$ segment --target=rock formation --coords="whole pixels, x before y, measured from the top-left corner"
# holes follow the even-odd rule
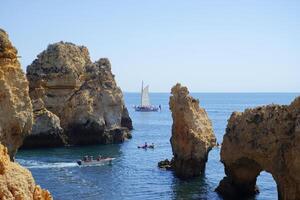
[[[164,160],[163,160],[159,162],[158,163],[158,167],[162,169],[169,170],[173,170],[173,160],[169,161],[170,160],[166,159]]]
[[[134,129],[133,128],[132,121],[129,115],[127,108],[125,106],[125,110],[124,108],[123,111],[121,121],[121,125],[122,127],[126,127],[130,130]]]
[[[13,199],[24,200],[22,199],[45,200],[51,200],[52,198],[49,192],[36,185],[30,172],[16,163],[11,162],[18,148],[22,143],[25,136],[30,133],[32,126],[32,107],[28,92],[28,83],[17,59],[17,50],[12,45],[8,38],[8,36],[4,30],[0,29],[0,199],[6,200]]]
[[[62,146],[66,144],[66,139],[64,133],[63,135],[63,130],[60,125],[60,120],[56,115],[44,108],[45,109],[37,110],[39,111],[34,111],[34,119],[35,123],[33,125],[31,134],[26,137],[23,143],[22,148],[34,148],[51,147]]]
[[[0,144],[0,199],[5,200],[13,199],[26,200],[51,200],[52,198],[50,194],[47,190],[43,190],[37,185],[36,185],[34,180],[30,172],[26,169],[22,167],[18,164],[10,161],[8,154],[7,148]]]
[[[300,199],[300,130],[300,97],[298,97],[289,106],[283,105],[269,105],[246,110],[242,113],[238,112],[234,112],[229,119],[221,150],[221,160],[225,167],[225,172],[227,176],[222,180],[216,190],[227,199],[239,199],[245,196],[249,196],[253,195],[257,192],[256,183],[256,179],[262,170],[271,173],[277,185],[278,193],[278,198],[284,200],[293,200]]]
[[[64,134],[46,134],[51,142],[50,137],[54,136],[63,135],[59,138],[66,138],[68,143],[72,145],[78,145],[102,143],[102,144],[109,143],[121,142],[130,137],[130,131],[132,128],[132,123],[127,110],[124,104],[122,91],[116,84],[114,77],[111,71],[111,65],[108,59],[103,58],[93,63],[91,62],[87,48],[83,46],[77,46],[71,43],[60,42],[48,46],[46,50],[39,54],[37,59],[27,68],[27,75],[30,85],[30,94],[34,106],[38,109],[45,109],[57,116],[60,120],[60,126],[64,129]],[[35,137],[42,134],[41,133],[31,137]]]
[[[199,107],[199,101],[190,96],[187,88],[183,87],[179,84],[176,84],[171,91],[172,97],[171,95],[169,104],[172,114],[173,121],[172,130],[172,136],[170,140],[174,157],[172,163],[174,169],[177,176],[181,178],[188,178],[200,175],[204,171],[209,152],[216,144],[216,139],[214,135],[211,122],[205,110]]]
[[[8,36],[4,30],[0,29],[0,142],[5,145],[8,149],[9,154],[12,160],[18,148],[21,144],[22,146],[23,138],[30,133],[32,125],[32,105],[28,93],[28,82],[20,66],[17,56],[17,52],[16,48],[12,46],[11,42],[9,41]]]

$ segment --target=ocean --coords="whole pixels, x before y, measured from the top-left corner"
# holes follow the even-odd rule
[[[156,164],[161,160],[173,158],[170,142],[172,120],[168,105],[169,93],[150,93],[151,104],[162,106],[162,112],[143,113],[134,111],[133,106],[140,103],[140,93],[125,93],[125,100],[132,119],[134,128],[132,132],[133,138],[121,144],[85,146],[81,147],[72,147],[26,150],[20,150],[16,157],[18,162],[29,169],[38,184],[49,190],[55,199],[62,200],[85,199],[89,200],[104,199],[112,200],[159,199],[222,199],[214,190],[225,174],[223,165],[220,161],[220,148],[215,148],[210,151],[204,176],[187,181],[180,180],[174,176],[173,172],[159,169]],[[221,144],[228,119],[233,111],[243,111],[244,109],[272,103],[279,104],[288,104],[299,94],[293,93],[192,93],[191,95],[200,100],[200,106],[205,108],[212,122],[217,141]],[[263,172],[258,178],[257,184],[261,192],[253,198],[259,200],[277,199],[277,191],[275,182],[269,173]],[[88,167],[78,167],[75,161],[86,155],[100,155],[116,158],[111,165]],[[146,142],[155,144],[157,148],[145,150],[136,148]]]

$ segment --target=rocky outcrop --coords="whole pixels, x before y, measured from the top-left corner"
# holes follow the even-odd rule
[[[47,200],[51,200],[52,198],[49,192],[41,189],[38,185],[36,185],[30,172],[16,163],[11,162],[18,148],[22,143],[25,136],[30,133],[32,126],[32,107],[28,92],[28,83],[17,59],[17,50],[12,45],[8,38],[7,33],[0,28],[0,199],[6,200],[11,199],[20,199]]]
[[[216,190],[227,199],[240,199],[245,196],[249,196],[253,195],[257,192],[256,181],[257,176],[263,171],[271,173],[277,184],[278,194],[278,199],[289,200],[293,200],[300,199],[300,155],[300,97],[297,97],[289,106],[283,105],[272,105],[264,106],[253,109],[248,109],[243,112],[234,112],[229,119],[221,150],[221,160],[225,167],[225,172],[227,176],[222,180]]]
[[[28,93],[28,82],[20,66],[17,56],[17,52],[16,48],[12,46],[11,42],[9,41],[8,36],[4,30],[0,29],[0,142],[8,148],[8,152],[12,160],[19,146],[22,146],[23,138],[30,133],[32,126],[32,105]]]
[[[173,169],[172,165],[173,167],[173,160],[169,161],[170,160],[167,159],[163,160],[159,162],[158,163],[158,167],[162,169],[168,170],[172,170]]]
[[[126,107],[124,107],[121,120],[121,125],[122,127],[126,127],[130,130],[134,129],[133,128],[132,121],[129,115],[128,111]]]
[[[32,130],[31,134],[26,137],[23,143],[22,148],[32,148],[53,147],[62,146],[66,144],[66,139],[64,133],[63,135],[63,130],[60,125],[60,119],[54,114],[46,109],[41,109],[43,110],[34,111],[34,120],[35,122],[32,128]]]
[[[171,91],[172,97],[171,95],[169,104],[172,114],[173,121],[172,130],[172,136],[170,140],[174,157],[172,163],[174,169],[177,176],[181,178],[188,178],[200,175],[204,171],[209,152],[216,144],[216,139],[214,135],[211,122],[205,110],[199,106],[199,101],[190,96],[187,88],[180,85],[181,84],[176,84]]]
[[[71,43],[60,42],[48,46],[46,50],[39,54],[37,59],[27,68],[27,75],[30,85],[30,95],[33,101],[34,107],[39,107],[46,109],[56,115],[60,120],[60,124],[64,131],[62,138],[66,138],[68,143],[72,145],[80,145],[101,143],[101,144],[121,142],[131,136],[129,130],[132,130],[132,123],[127,110],[124,104],[122,91],[117,85],[114,79],[114,76],[111,71],[111,65],[108,59],[103,58],[93,63],[91,62],[87,48],[82,46],[77,46]],[[35,102],[39,104],[36,106]]]
[[[7,200],[11,199],[28,200],[32,199],[33,200],[51,200],[52,198],[49,192],[40,188],[40,186],[36,185],[34,179],[29,171],[18,164],[10,161],[7,148],[0,144],[0,199]]]

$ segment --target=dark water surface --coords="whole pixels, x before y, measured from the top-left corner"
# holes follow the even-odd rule
[[[107,145],[30,150],[19,151],[17,155],[17,162],[30,169],[37,183],[51,192],[55,199],[63,200],[84,199],[94,200],[99,199],[107,199],[112,200],[121,199],[222,199],[214,191],[224,174],[224,169],[220,161],[220,149],[216,148],[209,153],[209,158],[206,168],[205,175],[187,182],[178,180],[171,171],[164,171],[157,168],[157,161],[172,157],[171,147],[169,142],[172,120],[168,105],[169,93],[156,93],[150,94],[152,104],[162,104],[162,112],[152,113],[141,113],[133,111],[132,106],[140,102],[139,93],[125,93],[125,100],[134,124],[133,138],[123,144]],[[246,108],[270,103],[283,104],[289,104],[298,94],[286,93],[252,93],[248,94],[226,93],[196,93],[192,96],[200,99],[200,105],[206,109],[213,123],[214,129],[218,142],[221,144],[228,118],[233,111],[242,111]],[[254,198],[259,200],[272,199],[277,199],[276,185],[271,175],[263,172],[258,178],[258,185],[262,192]],[[94,167],[78,167],[74,162],[85,155],[97,155],[99,154],[116,158],[112,165],[106,165]],[[147,150],[137,149],[137,145],[142,145],[145,141],[156,144],[156,148]]]

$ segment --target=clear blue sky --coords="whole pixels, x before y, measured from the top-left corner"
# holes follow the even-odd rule
[[[68,41],[88,47],[92,59],[96,60],[102,57],[108,57],[112,63],[112,69],[118,83],[124,91],[139,91],[142,78],[150,87],[150,91],[163,92],[169,92],[171,87],[177,82],[187,85],[192,92],[300,92],[300,1],[281,0],[233,1],[216,0],[196,1],[156,0],[149,1],[135,0],[124,0],[120,1],[112,0],[87,0],[83,1],[75,0],[51,0],[47,1],[29,0],[1,0],[0,13],[0,27],[8,32],[13,43],[19,49],[23,70],[35,59],[36,55],[46,48],[48,44],[60,41]]]

